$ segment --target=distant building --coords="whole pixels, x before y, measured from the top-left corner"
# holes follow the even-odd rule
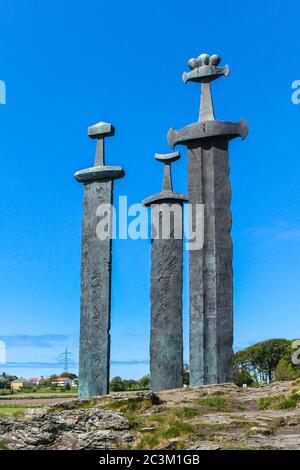
[[[32,384],[36,386],[40,384],[41,382],[45,380],[43,377],[38,377],[36,378],[30,378],[29,380]]]
[[[28,389],[32,389],[33,387],[33,385],[31,381],[26,379],[17,379],[13,381],[10,384],[11,389],[16,390]]]
[[[52,380],[51,384],[60,387],[64,387],[68,384],[69,384],[71,388],[72,384],[72,380],[69,378],[56,378]]]

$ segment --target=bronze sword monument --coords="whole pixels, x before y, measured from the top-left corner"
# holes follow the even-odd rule
[[[191,81],[201,83],[200,111],[198,121],[179,130],[170,129],[168,135],[169,146],[184,145],[188,147],[188,186],[190,210],[190,224],[195,230],[195,204],[204,204],[204,248],[189,251],[189,257],[190,349],[190,386],[200,386],[206,384],[228,382],[232,380],[233,338],[233,289],[231,223],[230,201],[231,195],[229,175],[228,142],[235,137],[246,138],[248,127],[246,121],[230,122],[215,120],[210,84],[210,82],[224,75],[229,76],[229,66],[219,67],[220,57],[216,55],[201,54],[197,59],[191,59],[188,63],[191,70],[182,76],[184,83]]]
[[[182,205],[187,200],[186,196],[180,193],[173,192],[171,173],[171,163],[179,159],[181,154],[176,152],[169,154],[155,154],[156,160],[164,163],[164,175],[162,191],[147,198],[142,202],[146,206],[151,206],[151,288],[150,292],[151,304],[150,362],[151,382],[151,391],[157,391],[166,390],[183,387],[183,342],[182,319],[182,289],[183,267]]]
[[[76,180],[84,184],[82,235],[81,286],[80,350],[79,359],[79,397],[85,398],[109,393],[110,336],[111,284],[112,241],[111,236],[112,229],[111,225],[112,221],[111,207],[113,202],[113,181],[123,177],[125,173],[122,167],[105,165],[104,146],[104,137],[115,135],[113,125],[104,122],[100,122],[88,128],[88,134],[90,138],[97,139],[96,156],[94,166],[74,173]],[[108,211],[108,229],[105,237],[99,237],[97,233],[97,225],[99,221],[98,208],[102,206]]]

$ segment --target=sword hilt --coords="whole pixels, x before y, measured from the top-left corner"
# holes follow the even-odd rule
[[[96,181],[107,181],[121,178],[126,174],[121,166],[111,166],[105,165],[105,158],[104,137],[114,136],[115,130],[112,124],[104,122],[100,122],[88,128],[88,134],[91,139],[97,139],[95,162],[94,166],[77,172],[74,175],[77,181],[85,183],[88,183]]]
[[[172,152],[174,153],[164,154],[160,154],[156,153],[154,157],[157,160],[164,163],[164,172],[162,190],[163,192],[168,191],[173,191],[172,181],[171,164],[173,162],[179,159],[180,159],[180,153],[178,152]]]
[[[88,127],[88,136],[92,139],[97,139],[96,153],[95,160],[95,166],[100,166],[98,165],[105,166],[105,154],[104,139],[105,137],[114,136],[115,132],[115,129],[112,124],[101,121],[92,126]]]
[[[197,59],[193,58],[188,61],[188,64],[191,70],[190,72],[184,72],[182,78],[185,84],[190,81],[201,83],[201,92],[199,116],[198,121],[215,120],[212,97],[211,94],[210,82],[218,78],[223,75],[228,76],[229,74],[229,66],[220,67],[218,66],[221,60],[220,56],[216,54],[210,56],[207,54],[200,54]]]
[[[181,158],[179,152],[172,152],[174,153],[162,154],[155,153],[154,157],[156,160],[164,163],[164,173],[163,180],[162,191],[151,196],[146,198],[143,202],[143,205],[148,206],[158,203],[159,204],[165,202],[174,202],[176,201],[180,203],[187,201],[187,196],[181,193],[173,192],[172,180],[171,169],[171,163]]]

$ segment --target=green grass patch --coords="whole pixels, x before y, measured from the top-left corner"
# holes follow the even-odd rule
[[[239,411],[244,411],[245,407],[239,403],[235,402],[229,398],[223,396],[219,394],[215,394],[211,395],[206,396],[208,397],[201,398],[198,400],[198,404],[210,410],[222,412]]]
[[[4,396],[11,395],[13,394],[13,390],[9,389],[0,389],[0,396]]]
[[[8,448],[4,443],[0,442],[0,451],[3,450],[10,450]]]
[[[152,417],[151,422],[159,424],[155,430],[144,433],[136,443],[133,448],[139,450],[150,449],[159,449],[163,448],[170,439],[177,438],[185,438],[192,435],[197,435],[197,432],[193,426],[172,413],[173,414],[160,416]],[[182,448],[182,442],[179,440],[176,446],[178,448]]]
[[[295,408],[300,401],[300,395],[297,393],[292,393],[288,395],[283,395],[263,397],[258,400],[258,405],[260,410],[271,409],[288,409]]]
[[[174,415],[178,417],[179,418],[186,419],[193,418],[198,415],[199,411],[199,410],[196,409],[191,407],[184,407],[174,410]]]
[[[24,414],[26,407],[14,406],[0,406],[0,418],[2,417],[9,416],[22,417]]]
[[[200,405],[204,405],[217,411],[227,411],[229,407],[228,401],[223,397],[218,395],[211,395],[204,398],[199,399],[198,402]]]

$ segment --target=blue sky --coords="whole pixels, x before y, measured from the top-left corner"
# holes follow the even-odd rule
[[[222,64],[229,63],[231,75],[212,83],[216,118],[227,120],[247,119],[250,131],[246,141],[235,140],[230,145],[234,254],[235,348],[266,338],[299,336],[300,270],[300,141],[299,136],[300,106],[291,104],[292,82],[300,78],[300,66],[298,49],[300,3],[296,0],[201,2],[197,1],[105,2],[101,0],[72,0],[39,2],[32,0],[0,0],[0,79],[5,81],[7,89],[7,105],[0,105],[1,196],[0,201],[0,339],[6,340],[8,364],[0,368],[25,376],[55,372],[60,367],[56,362],[58,356],[66,347],[78,357],[80,255],[82,188],[73,178],[74,172],[93,164],[95,143],[87,138],[87,127],[100,120],[111,122],[116,126],[116,136],[107,141],[107,162],[125,167],[127,177],[115,183],[115,198],[126,194],[132,204],[161,189],[162,168],[151,158],[155,152],[169,152],[165,134],[171,126],[177,128],[197,120],[200,87],[196,84],[184,85],[180,77],[187,68],[188,59],[203,52],[221,54]],[[112,375],[139,377],[148,371],[150,241],[116,240],[114,247],[112,315]],[[186,151],[182,148],[182,159],[174,165],[174,189],[186,193]],[[185,339],[187,335],[187,276],[185,276],[184,309]]]

